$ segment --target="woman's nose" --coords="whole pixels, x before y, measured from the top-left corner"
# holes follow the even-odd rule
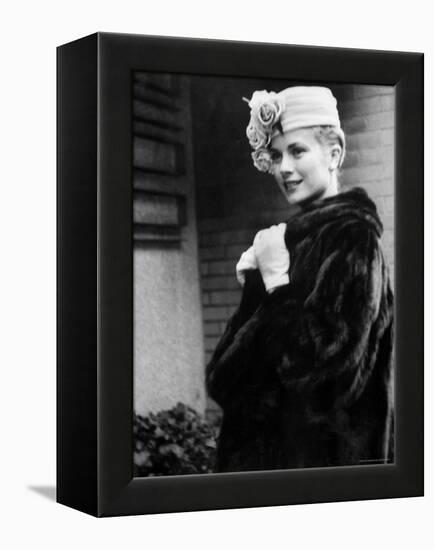
[[[292,173],[294,170],[293,163],[289,154],[283,154],[282,157],[280,168],[280,172],[283,173]]]

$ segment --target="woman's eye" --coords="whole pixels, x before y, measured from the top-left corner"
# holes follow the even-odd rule
[[[293,156],[297,158],[298,158],[304,153],[304,149],[300,148],[293,148],[292,151]]]
[[[271,159],[273,163],[277,163],[281,161],[282,156],[280,152],[275,151],[271,151]]]

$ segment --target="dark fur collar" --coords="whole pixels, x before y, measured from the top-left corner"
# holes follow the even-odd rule
[[[378,215],[375,204],[368,196],[366,192],[363,188],[357,187],[329,198],[316,200],[304,207],[287,221],[287,228],[285,238],[288,245],[301,239],[306,235],[313,232],[318,227],[338,222],[363,221],[372,227],[380,238],[383,231],[383,227]]]

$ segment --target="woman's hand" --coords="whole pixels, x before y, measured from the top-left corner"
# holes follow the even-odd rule
[[[241,256],[236,266],[236,276],[239,283],[243,286],[245,282],[245,271],[258,268],[253,247],[252,246],[244,252]]]
[[[285,222],[278,225],[274,225],[267,229],[259,231],[255,237],[253,245],[254,254],[266,288],[269,293],[275,288],[289,283],[289,279],[288,272],[290,264],[289,252],[286,247],[284,237],[286,226]]]

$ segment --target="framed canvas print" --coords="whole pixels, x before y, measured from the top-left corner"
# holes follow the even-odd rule
[[[105,516],[412,496],[423,495],[423,54],[373,51],[99,33],[58,47],[58,502],[98,516]]]

